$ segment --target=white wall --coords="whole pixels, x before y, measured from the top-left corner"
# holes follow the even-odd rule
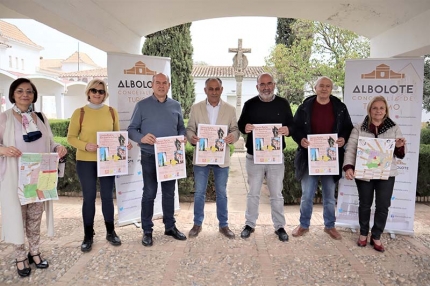
[[[64,117],[65,119],[70,118],[74,111],[79,108],[82,107],[88,103],[85,93],[86,84],[84,83],[75,83],[77,84],[72,84],[68,85],[66,94],[64,97],[64,105],[68,107],[64,109]]]
[[[223,92],[221,98],[225,101],[236,107],[236,82],[235,78],[221,78],[223,85]],[[256,78],[244,78],[242,84],[242,109],[245,102],[251,98],[257,95],[258,93],[256,89]],[[204,92],[205,82],[207,78],[194,78],[196,98],[195,99],[195,103],[199,102],[207,98]]]
[[[12,48],[8,48],[3,52],[1,54],[0,68],[8,71],[19,72],[25,74],[34,74],[36,71],[36,67],[39,66],[39,59],[40,49],[9,40],[8,44],[12,46]],[[10,67],[10,63],[9,56],[12,57],[12,67]],[[16,58],[18,58],[18,67],[16,64]],[[24,60],[24,70],[22,64],[22,60]]]

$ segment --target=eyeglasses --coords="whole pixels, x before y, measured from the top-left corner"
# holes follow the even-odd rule
[[[93,88],[89,89],[90,92],[94,94],[100,93],[98,94],[103,95],[105,94],[105,90],[100,90]]]
[[[34,94],[34,91],[32,90],[28,90],[24,91],[23,89],[18,89],[14,91],[16,92],[14,93],[18,93],[16,94],[20,95],[24,94],[24,92],[28,95]]]
[[[260,88],[264,88],[268,87],[270,88],[274,86],[274,83],[272,82],[268,82],[270,83],[260,83],[259,86]]]

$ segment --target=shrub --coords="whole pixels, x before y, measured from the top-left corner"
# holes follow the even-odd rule
[[[53,135],[57,137],[67,137],[67,134],[70,121],[67,119],[68,120],[56,119],[49,119],[49,122]]]
[[[428,128],[422,128],[421,131],[421,136],[420,143],[422,144],[426,144],[426,145],[430,144],[430,129]]]
[[[294,168],[294,164],[295,148],[289,143],[284,151],[284,157],[285,170],[282,193],[286,204],[294,204],[300,202],[301,194],[301,184],[295,179]],[[67,142],[66,138],[56,137],[53,139],[67,148],[68,152],[64,178],[59,178],[58,187],[58,191],[60,195],[66,195],[71,192],[80,193],[80,183],[76,171],[76,149],[70,146]],[[417,196],[430,196],[430,168],[427,167],[430,165],[430,145],[421,144],[420,147],[418,172],[417,181]],[[178,190],[181,201],[192,201],[194,192],[194,178],[192,160],[194,147],[187,143],[185,153],[186,158],[187,178],[178,180]],[[206,200],[211,201],[216,199],[213,172],[210,172],[207,189]],[[316,201],[320,200],[322,195],[319,187],[316,191]],[[230,144],[230,156],[234,151],[234,147]]]

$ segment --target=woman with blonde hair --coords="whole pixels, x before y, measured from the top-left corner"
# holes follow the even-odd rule
[[[67,137],[69,144],[77,149],[76,156],[76,169],[81,185],[83,197],[83,203],[82,210],[84,230],[84,239],[81,245],[81,252],[88,252],[92,249],[94,230],[95,205],[97,189],[97,179],[99,179],[103,214],[107,233],[106,238],[112,245],[117,246],[121,245],[121,241],[114,229],[114,209],[113,196],[114,176],[97,177],[97,132],[119,131],[119,120],[117,110],[104,104],[109,95],[107,91],[107,87],[104,81],[98,79],[94,79],[88,83],[85,92],[88,102],[86,106],[76,109],[71,118]]]
[[[380,237],[384,230],[386,223],[395,181],[395,177],[397,174],[396,158],[403,159],[406,152],[406,141],[398,125],[390,119],[388,105],[384,96],[374,96],[367,106],[367,115],[362,123],[355,126],[350,135],[345,154],[343,167],[346,179],[351,180],[355,177],[354,169],[357,153],[357,148],[359,137],[364,137],[388,139],[395,139],[395,144],[394,155],[392,159],[390,172],[388,180],[378,179],[365,180],[361,179],[355,179],[358,191],[359,199],[359,213],[360,235],[357,242],[357,246],[364,247],[367,245],[372,202],[375,196],[375,208],[374,223],[371,232],[370,243],[376,251],[384,252],[385,249],[381,242]]]

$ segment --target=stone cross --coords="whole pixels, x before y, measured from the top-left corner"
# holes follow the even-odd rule
[[[242,83],[244,75],[244,71],[248,65],[248,61],[244,53],[251,53],[251,49],[247,48],[242,48],[242,39],[238,39],[238,48],[229,48],[229,53],[235,53],[233,59],[233,63],[234,73],[236,81],[236,118],[239,119],[241,112],[241,105],[242,87]],[[245,152],[244,143],[243,137],[240,136],[238,141],[234,144],[236,152]]]
[[[244,75],[244,71],[248,65],[248,61],[244,53],[251,53],[251,49],[247,48],[242,48],[242,39],[238,39],[238,48],[229,48],[229,53],[236,53],[233,59],[233,66],[235,75],[236,83],[236,115],[238,119],[240,117],[241,109],[242,82]]]

